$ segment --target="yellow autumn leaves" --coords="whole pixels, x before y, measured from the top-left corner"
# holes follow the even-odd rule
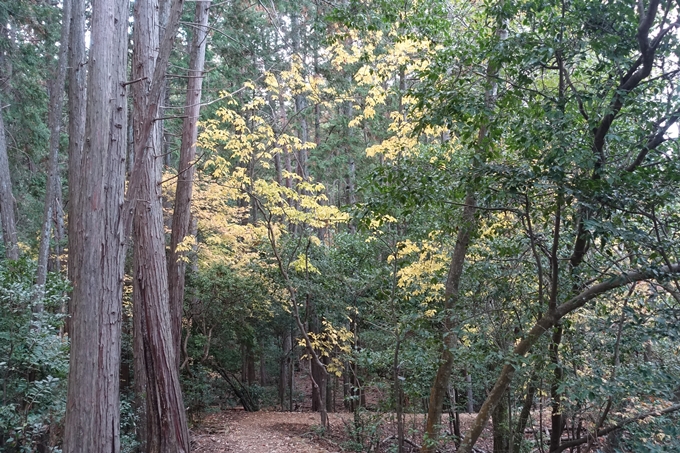
[[[398,37],[398,23],[387,35],[380,32],[361,37],[349,30],[344,37],[319,53],[337,71],[346,71],[352,66],[354,86],[343,93],[336,91],[321,76],[306,74],[302,60],[296,55],[291,56],[290,68],[276,73],[264,73],[261,83],[248,82],[241,88],[238,101],[226,93],[220,94],[225,100],[212,119],[203,122],[197,146],[213,154],[203,162],[204,177],[197,187],[196,202],[200,228],[205,234],[205,247],[200,251],[204,259],[213,260],[228,249],[231,265],[243,268],[248,258],[255,259],[256,244],[266,240],[268,234],[279,235],[292,225],[300,225],[309,229],[333,228],[349,220],[349,216],[328,201],[325,187],[300,170],[299,156],[314,149],[316,145],[286,131],[289,122],[285,110],[291,108],[295,97],[301,95],[310,103],[328,111],[349,102],[356,114],[348,124],[354,128],[366,128],[379,113],[389,120],[387,139],[366,148],[367,157],[382,156],[386,161],[416,151],[424,136],[429,143],[449,141],[447,129],[435,127],[426,128],[419,137],[414,133],[418,119],[412,108],[416,100],[406,95],[403,81],[416,79],[427,69],[437,48],[431,42]],[[432,305],[443,294],[443,287],[434,276],[440,274],[447,261],[446,250],[432,238],[417,244],[407,241],[400,244],[399,257],[411,256],[410,263],[399,270],[399,286],[422,301],[424,316],[431,317],[436,313]],[[299,272],[319,272],[304,254],[290,263],[290,269]],[[194,239],[188,238],[182,244],[188,251]],[[258,221],[243,221],[248,216]],[[283,160],[293,164],[284,167]]]

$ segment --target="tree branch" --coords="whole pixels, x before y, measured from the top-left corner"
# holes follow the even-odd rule
[[[677,404],[664,409],[646,412],[631,418],[626,419],[615,425],[598,430],[594,437],[591,435],[562,443],[558,449],[553,453],[559,453],[569,448],[584,444],[593,438],[593,437],[598,438],[620,429],[627,425],[644,419],[651,416],[659,416],[668,414],[680,410],[680,404]]]
[[[671,274],[680,273],[680,262],[676,264],[659,268],[628,272],[617,276],[591,287],[559,306],[554,310],[548,310],[536,323],[526,336],[515,347],[512,354],[516,357],[524,357],[544,333],[556,325],[564,316],[581,307],[591,300],[598,296],[614,289],[619,288],[627,284]],[[488,395],[458,451],[460,453],[470,453],[487,423],[491,413],[495,408],[508,386],[514,374],[515,368],[514,364],[509,361],[503,368],[494,386]]]
[[[632,172],[642,164],[649,152],[655,149],[666,141],[664,136],[670,127],[677,122],[680,117],[680,110],[673,112],[666,120],[666,123],[662,126],[658,127],[655,133],[651,135],[636,158],[626,169],[627,172]]]

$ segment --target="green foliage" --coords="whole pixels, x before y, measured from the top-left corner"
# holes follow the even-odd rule
[[[68,341],[59,331],[63,322],[63,315],[57,314],[60,310],[69,287],[66,281],[56,275],[50,275],[45,290],[45,312],[35,315],[32,310],[35,306],[35,289],[33,283],[35,264],[23,258],[15,263],[0,262],[0,372],[3,384],[2,403],[0,407],[0,449],[7,452],[30,451],[40,444],[44,448],[52,448],[57,445],[65,412],[66,380],[68,369]]]
[[[345,429],[350,439],[344,443],[343,447],[350,451],[361,452],[374,452],[378,450],[381,439],[381,431],[383,414],[379,412],[370,412],[363,408],[358,408],[354,413],[354,417],[352,422],[345,422]]]

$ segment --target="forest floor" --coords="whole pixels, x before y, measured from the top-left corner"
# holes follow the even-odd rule
[[[359,446],[357,440],[363,444],[363,451],[387,452],[394,445],[396,432],[392,414],[364,413],[358,431],[353,422],[353,414],[346,412],[329,414],[330,430],[321,433],[319,414],[312,412],[276,412],[272,411],[246,412],[241,409],[234,409],[205,415],[192,432],[192,453],[323,453],[357,451]],[[423,414],[407,414],[405,426],[410,445],[420,445],[422,439],[418,433],[422,432]],[[476,446],[478,452],[488,452],[493,449],[488,428]],[[461,414],[461,424],[464,432],[472,422],[474,414]],[[440,450],[442,453],[455,450],[452,443]],[[375,429],[380,418],[383,422],[378,430]],[[405,450],[419,451],[414,447],[410,447]]]
[[[294,406],[299,410],[293,411],[261,410],[257,412],[246,412],[240,407],[205,414],[195,421],[191,438],[192,453],[330,453],[359,451],[380,453],[396,451],[396,417],[394,413],[386,413],[374,410],[361,410],[357,419],[352,412],[344,411],[329,413],[330,428],[324,432],[320,429],[320,413],[311,411],[311,380],[306,372],[296,373],[296,389],[307,396]],[[417,452],[422,444],[422,433],[424,429],[425,414],[407,413],[405,417],[405,453]],[[487,427],[476,445],[476,452],[484,453],[493,451],[491,428]],[[368,408],[377,408],[380,401],[388,397],[376,389],[370,389],[365,396]],[[461,430],[466,433],[477,414],[460,414]],[[335,402],[332,406],[338,409],[343,408],[342,392],[333,392]],[[440,448],[441,453],[456,451],[452,441]],[[443,421],[448,429],[448,414],[443,414]]]

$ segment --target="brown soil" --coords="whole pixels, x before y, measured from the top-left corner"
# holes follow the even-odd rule
[[[352,442],[360,441],[366,450],[381,453],[391,451],[395,443],[396,433],[395,415],[366,411],[362,415],[363,435],[353,439],[350,433],[354,431],[354,414],[346,412],[329,413],[330,429],[322,434],[320,430],[320,413],[311,412],[311,382],[306,372],[296,373],[296,388],[307,396],[297,407],[297,412],[262,411],[249,413],[239,408],[206,415],[200,421],[192,432],[192,453],[329,453],[355,451],[357,444]],[[422,432],[424,428],[424,414],[405,414],[406,445],[413,453],[419,450],[413,446],[422,445]],[[491,429],[487,427],[476,445],[476,452],[483,453],[492,451]],[[369,390],[366,396],[369,409],[377,407],[379,400],[385,397],[377,389]],[[466,432],[472,423],[475,414],[461,414],[461,431]],[[343,409],[342,391],[336,391],[334,408]],[[455,448],[452,442],[438,450],[442,453],[454,452]],[[444,415],[444,424],[448,424],[448,415]],[[373,448],[367,448],[370,441],[374,441]],[[372,431],[376,424],[380,424],[379,430]],[[376,451],[375,443],[381,445]],[[411,453],[406,447],[406,452]]]
[[[318,413],[307,412],[274,412],[262,411],[251,413],[240,410],[232,410],[206,416],[192,438],[192,453],[203,453],[231,452],[236,453],[322,453],[343,451],[338,446],[333,447],[331,438],[324,440],[317,435],[315,429],[320,422]],[[342,430],[343,424],[342,417],[350,414],[330,414],[331,432]]]
[[[237,409],[206,415],[192,434],[192,453],[325,453],[351,451],[349,428],[353,421],[353,415],[349,413],[337,413],[329,414],[331,426],[329,431],[320,436],[319,429],[319,414],[310,412],[282,412],[262,411],[251,413]],[[387,451],[394,440],[395,431],[391,414],[386,414],[379,433],[375,437],[381,447],[378,451]],[[406,418],[407,439],[414,445],[420,445],[422,440],[418,433],[422,431],[423,416],[408,414]],[[478,452],[491,451],[490,433],[486,431],[476,446]],[[461,422],[464,432],[473,421],[473,415],[461,414]],[[440,450],[442,453],[455,451],[453,445],[449,444]],[[368,413],[368,420],[376,415]]]

